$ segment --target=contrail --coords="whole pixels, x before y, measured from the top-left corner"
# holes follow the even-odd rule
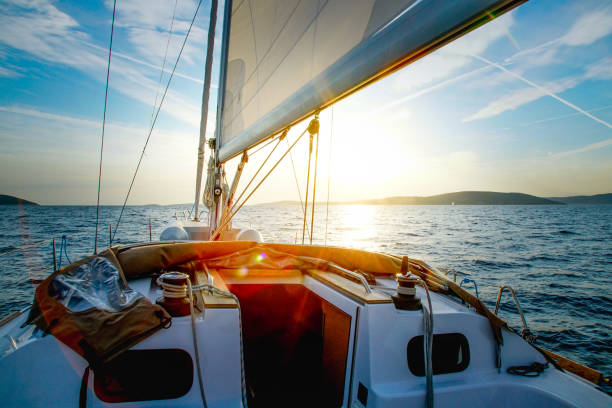
[[[511,71],[499,64],[491,61],[483,57],[477,55],[471,54],[472,57],[481,61],[491,66],[499,69],[508,74],[509,74],[535,88],[559,101],[560,102],[582,114],[603,125],[609,128],[612,128],[611,124],[593,115],[581,108],[562,98],[554,93],[535,83],[518,74]]]
[[[490,68],[491,67],[482,67],[477,69],[467,72],[449,79],[443,81],[428,87],[406,96],[400,98],[387,104],[372,112],[372,114],[376,114],[389,109],[403,103],[416,98],[433,91],[444,87],[465,78],[477,73],[481,72]]]

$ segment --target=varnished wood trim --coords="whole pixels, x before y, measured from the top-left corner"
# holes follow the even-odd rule
[[[540,347],[535,347],[541,352],[556,361],[559,367],[565,370],[591,382],[600,386],[606,379],[601,372],[576,362]]]
[[[362,285],[337,274],[329,272],[324,272],[316,270],[309,270],[308,273],[315,279],[328,285],[341,292],[366,304],[379,304],[392,303],[392,298],[376,292],[368,293]]]
[[[21,315],[22,311],[15,311],[12,313],[0,320],[0,327],[1,327],[7,324],[16,318]]]

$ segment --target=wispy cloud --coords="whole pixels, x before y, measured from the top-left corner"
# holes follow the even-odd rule
[[[577,19],[577,20],[568,31],[561,39],[562,43],[567,45],[574,46],[588,45],[612,33],[612,9],[608,7],[609,8],[594,11],[586,14]]]
[[[113,57],[123,59],[158,71],[162,69],[160,64],[159,66],[123,53],[115,51],[113,51]],[[183,78],[201,85],[203,84],[203,80],[195,77],[191,76],[175,71],[174,76],[177,77]],[[96,44],[92,43],[87,43],[85,44],[99,51],[103,52],[107,52],[107,49]],[[165,74],[171,73],[172,69],[168,65],[163,69]],[[211,85],[211,88],[217,88],[217,85]]]
[[[117,21],[119,25],[126,27],[137,27],[153,29],[166,29],[169,24],[175,2],[171,0],[148,0],[144,2],[141,0],[121,0],[117,12]],[[186,20],[190,19],[192,16],[197,4],[197,0],[179,0],[177,4],[176,17],[177,21]],[[113,0],[105,0],[105,6],[112,11],[113,5]],[[178,29],[186,30],[186,26],[179,26]]]
[[[491,102],[486,106],[475,113],[463,119],[466,122],[493,117],[510,110],[513,110],[521,106],[536,100],[551,93],[558,93],[574,87],[580,82],[575,78],[564,78],[566,79],[547,83],[540,87],[531,87],[521,88],[511,92]]]
[[[610,146],[612,146],[612,138],[610,138],[605,140],[587,145],[583,147],[563,152],[561,152],[550,155],[551,158],[561,158],[573,155],[603,148]]]
[[[511,71],[499,64],[491,61],[481,56],[475,55],[473,57],[514,77],[530,86],[530,88],[526,88],[515,91],[492,102],[484,108],[472,115],[462,120],[469,121],[491,117],[506,111],[511,110],[547,95],[555,99],[585,116],[609,128],[612,128],[611,124],[593,115],[587,111],[559,96],[558,93],[576,86],[587,77],[577,78],[567,78],[554,82],[546,84],[543,86],[536,83],[515,72]],[[600,73],[607,74],[607,70],[595,69],[591,71],[593,75]],[[599,66],[598,62],[595,66]]]
[[[107,51],[105,47],[96,45],[75,19],[60,10],[49,0],[39,0],[35,2],[17,0],[10,4],[0,5],[0,24],[3,28],[3,34],[0,38],[0,42],[10,47],[24,52],[37,59],[53,64],[72,67],[102,82],[105,78]],[[155,93],[158,89],[157,80],[160,68],[153,63],[144,62],[142,57],[131,57],[118,53],[120,58],[114,59],[111,68],[111,88],[147,105],[152,104]],[[199,125],[200,108],[188,100],[179,92],[170,90],[163,111],[195,127]],[[154,27],[163,22],[160,18],[154,19],[150,10],[165,7],[171,2],[158,1],[150,7],[143,7],[142,2],[128,1],[122,4],[128,22],[150,24]],[[144,71],[132,63],[150,67],[152,70]],[[136,4],[141,9],[140,20],[137,19]],[[182,75],[178,75],[190,80],[201,83],[198,79]],[[168,25],[167,16],[162,24]],[[182,10],[187,10],[185,3]]]
[[[8,69],[10,68],[2,67],[0,65],[0,77],[6,77],[4,78],[10,77],[18,77],[22,75],[18,72],[14,70]]]
[[[392,101],[371,112],[375,115],[395,107],[409,101],[434,91],[439,90],[454,83],[464,80],[469,77],[490,69],[490,66],[484,66],[456,76],[442,81],[428,87],[420,89],[418,91]]]
[[[587,79],[596,79],[603,80],[612,79],[612,57],[606,57],[595,63],[588,66],[585,73],[584,77]]]

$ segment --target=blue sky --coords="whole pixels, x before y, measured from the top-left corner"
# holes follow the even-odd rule
[[[606,1],[533,0],[334,106],[333,123],[330,109],[322,113],[319,189],[324,192],[330,175],[333,201],[400,195],[427,195],[467,189],[522,192],[546,196],[612,192],[612,6]],[[0,193],[16,195],[46,204],[95,204],[106,62],[112,12],[112,1],[0,0]],[[160,96],[169,74],[164,74],[161,88],[157,88],[175,1],[119,0],[112,60],[101,202],[114,205],[122,202],[147,133],[156,94]],[[210,1],[204,1],[154,132],[130,200],[130,204],[190,202],[193,197],[204,58]],[[253,198],[253,203],[298,198],[291,162],[284,162]],[[195,0],[178,0],[166,71],[170,71],[196,6]],[[299,181],[304,184],[307,145],[303,143],[292,153]],[[248,163],[245,181],[265,155],[263,150]]]

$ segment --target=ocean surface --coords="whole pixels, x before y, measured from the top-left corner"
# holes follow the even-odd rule
[[[480,298],[493,310],[499,285],[508,284],[514,288],[530,329],[538,336],[537,344],[612,375],[612,206],[383,206],[333,205],[317,207],[313,243],[360,248],[419,258],[435,266],[456,272],[458,282],[467,277],[476,281]],[[42,245],[7,254],[18,248],[55,238],[59,257],[62,235],[66,235],[66,255],[62,254],[61,264],[65,265],[93,252],[94,231],[96,208],[91,206],[0,206],[0,317],[30,305],[35,288],[30,279],[44,278],[53,268],[52,242],[46,242]],[[303,220],[299,205],[246,206],[237,217],[235,225],[258,229],[267,241],[291,243],[301,242]],[[116,236],[116,243],[149,242],[149,219],[152,238],[156,240],[167,223],[191,208],[187,206],[127,206]],[[102,207],[98,248],[109,246],[109,225],[115,225],[121,207]],[[522,324],[507,293],[503,299],[500,315],[519,330]],[[473,291],[473,285],[464,286]]]

